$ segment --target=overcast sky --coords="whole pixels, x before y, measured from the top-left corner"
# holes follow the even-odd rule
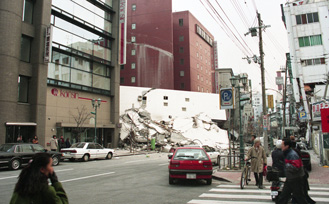
[[[265,58],[265,78],[266,88],[278,89],[275,83],[276,72],[283,66],[285,66],[285,54],[288,50],[287,34],[282,19],[280,4],[285,4],[287,0],[208,0],[215,7],[217,11],[238,38],[242,44],[244,44],[243,39],[248,46],[247,51],[243,51],[237,47],[238,41],[233,42],[227,35],[221,27],[225,27],[219,21],[209,7],[206,0],[173,0],[173,12],[188,10],[208,29],[218,42],[219,68],[233,68],[234,74],[246,72],[252,80],[253,91],[261,91],[261,79],[260,66],[254,63],[248,64],[247,60],[241,59],[246,56],[246,52],[259,55],[258,37],[244,36],[248,31],[248,27],[256,26],[256,8],[260,13],[263,21],[265,25],[270,25],[263,34]],[[219,4],[229,18],[229,21],[223,12],[220,8]],[[214,18],[209,14],[204,5],[206,6]],[[275,96],[275,92],[268,91],[267,93],[273,93]],[[235,28],[231,25],[230,21],[234,24]],[[213,19],[216,18],[217,22]]]

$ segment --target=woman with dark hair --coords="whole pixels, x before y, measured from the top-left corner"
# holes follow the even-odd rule
[[[37,204],[41,204],[45,203],[50,204],[64,204],[68,203],[68,199],[66,194],[53,169],[52,164],[52,159],[50,154],[46,153],[39,153],[34,156],[32,160],[21,172],[17,183],[15,187],[14,192],[11,199],[10,204],[31,204],[29,203]],[[52,185],[48,185],[48,177],[51,181]]]

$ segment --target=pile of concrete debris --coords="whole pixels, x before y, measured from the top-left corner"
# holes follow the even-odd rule
[[[219,150],[228,149],[228,142],[227,131],[221,129],[214,123],[211,120],[208,116],[202,113],[190,118],[182,118],[178,117],[174,118],[169,117],[167,120],[157,121],[152,120],[151,114],[143,109],[137,109],[133,108],[125,111],[125,114],[121,115],[120,122],[122,125],[120,139],[120,146],[123,148],[129,148],[133,147],[142,150],[146,149],[151,139],[155,139],[156,147],[158,150],[165,151],[169,151],[170,148],[176,146],[181,146],[193,144],[213,146]]]

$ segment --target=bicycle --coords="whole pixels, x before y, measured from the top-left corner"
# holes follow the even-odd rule
[[[244,168],[241,175],[240,186],[241,189],[244,189],[244,186],[249,184],[249,181],[251,181],[250,177],[251,171],[251,164],[249,160],[251,160],[251,158],[245,161],[245,163]]]

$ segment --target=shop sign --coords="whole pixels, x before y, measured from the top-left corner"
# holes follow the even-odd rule
[[[325,103],[324,101],[313,103],[312,106],[312,115],[313,121],[321,121],[321,114],[320,110],[323,108],[329,108],[329,101],[328,99]]]
[[[48,26],[46,29],[45,40],[44,57],[44,62],[46,63],[50,62],[51,56],[52,40],[52,26]]]
[[[323,108],[325,109],[321,109],[321,116],[322,132],[325,133],[329,133],[329,108]]]
[[[213,40],[200,26],[196,24],[196,33],[203,39],[211,46],[213,46]]]
[[[69,98],[78,99],[79,97],[79,93],[77,92],[66,90],[59,89],[55,88],[54,88],[52,89],[51,90],[51,94],[54,96],[58,97]]]

